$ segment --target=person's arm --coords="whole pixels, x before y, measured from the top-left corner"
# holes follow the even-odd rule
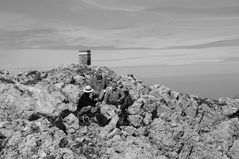
[[[109,82],[107,78],[104,78],[105,82],[105,84],[104,89],[105,89],[109,86]]]
[[[80,115],[85,112],[89,111],[92,107],[93,106],[88,105],[90,106],[85,106],[81,108],[82,109],[78,111],[78,115]]]
[[[130,106],[134,103],[134,101],[131,95],[128,95],[128,98],[127,105]]]
[[[109,91],[107,91],[103,102],[106,103],[108,102],[109,95]]]
[[[125,93],[120,89],[119,88],[119,93],[121,97],[120,97],[119,101],[122,101],[125,97]]]
[[[126,96],[121,105],[121,110],[124,110],[126,108],[127,104],[128,96]]]
[[[83,106],[82,103],[84,102],[83,98],[83,94],[79,99],[77,105],[77,110],[75,111],[80,111],[81,110]]]

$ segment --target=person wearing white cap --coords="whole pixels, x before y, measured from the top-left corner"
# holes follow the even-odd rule
[[[88,85],[84,88],[83,92],[88,93],[90,93],[94,91],[92,87],[89,85]]]
[[[72,113],[73,114],[79,118],[79,124],[82,125],[82,124],[84,125],[89,124],[89,119],[96,115],[98,108],[96,105],[96,101],[94,100],[93,91],[94,91],[92,87],[88,85],[83,89],[83,94],[81,96],[78,101],[77,108],[77,110],[73,112],[67,109],[63,111],[62,112],[60,115],[63,120],[67,116]]]
[[[84,88],[83,92],[84,92],[80,98],[79,97],[77,108],[77,114],[80,115],[84,113],[90,113],[92,111],[94,112],[96,108],[94,108],[96,104],[96,102],[93,97],[93,94],[92,94],[94,90],[93,89],[91,86],[88,85]],[[94,110],[91,110],[92,109]]]

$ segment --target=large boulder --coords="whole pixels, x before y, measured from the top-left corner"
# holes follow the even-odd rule
[[[68,134],[76,133],[76,132],[79,128],[79,121],[77,117],[73,114],[72,113],[70,114],[65,118],[64,119],[64,124],[66,127],[66,131],[67,129]]]
[[[141,98],[137,100],[130,106],[129,105],[128,112],[132,115],[136,115],[141,113],[141,110],[145,102],[146,101],[142,98]]]
[[[60,97],[60,95],[54,94],[49,93],[47,89],[45,88],[28,86],[20,84],[11,84],[7,85],[0,83],[0,91],[1,93],[0,98],[0,102],[3,103],[1,106],[2,111],[0,113],[5,113],[2,115],[18,116],[22,116],[23,118],[28,117],[30,111],[31,112],[38,112],[46,114],[53,114],[57,112],[58,106],[63,102],[58,100],[57,101],[57,96]]]

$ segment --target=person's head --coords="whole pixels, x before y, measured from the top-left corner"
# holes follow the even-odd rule
[[[83,92],[86,94],[90,94],[94,91],[92,87],[89,85],[88,85],[84,88]]]
[[[118,88],[123,89],[124,87],[124,86],[120,81],[118,84]]]
[[[112,83],[110,84],[112,88],[112,90],[116,90],[117,86],[117,83],[113,81],[114,82],[110,82]]]
[[[129,91],[127,87],[123,87],[122,90],[127,96],[129,93]]]
[[[95,76],[96,76],[97,80],[101,80],[103,77],[102,78],[102,73],[99,71],[98,71]]]

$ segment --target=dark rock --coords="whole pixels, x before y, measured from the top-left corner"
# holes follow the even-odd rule
[[[8,84],[14,84],[16,83],[12,80],[3,78],[0,78],[0,82]]]
[[[60,140],[59,147],[61,148],[65,148],[67,146],[68,142],[69,141],[65,138],[63,138]]]
[[[40,119],[42,116],[41,115],[37,113],[33,113],[33,114],[29,116],[28,120],[30,121],[34,121]]]
[[[6,142],[5,138],[6,140],[7,137],[2,134],[0,134],[0,153],[1,155],[1,151],[5,148]]]
[[[55,126],[61,130],[67,135],[67,129],[65,125],[64,126],[63,122],[61,118],[57,118],[57,119],[53,121],[53,125]]]

